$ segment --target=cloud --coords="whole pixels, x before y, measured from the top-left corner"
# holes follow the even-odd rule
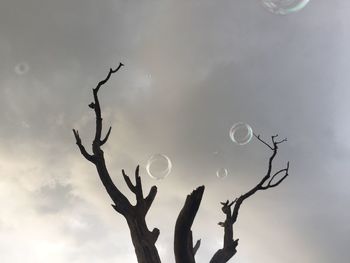
[[[116,184],[128,197],[133,198],[121,177],[121,167],[131,176],[137,164],[141,164],[141,171],[145,192],[155,183],[160,190],[147,218],[150,227],[157,226],[162,231],[157,245],[164,262],[174,262],[172,248],[173,226],[187,194],[199,185],[206,184],[206,191],[194,227],[194,236],[203,240],[198,256],[198,262],[204,262],[221,246],[222,230],[217,224],[223,217],[218,202],[240,195],[256,184],[266,171],[269,149],[255,140],[242,148],[233,144],[227,135],[231,125],[238,121],[247,122],[266,139],[276,132],[290,140],[281,146],[275,168],[283,167],[287,160],[291,161],[290,177],[278,188],[256,194],[242,206],[235,234],[240,240],[236,262],[346,262],[350,214],[344,210],[349,200],[347,175],[349,151],[347,116],[348,54],[348,4],[340,1],[311,1],[307,9],[289,16],[275,16],[266,11],[255,1],[236,1],[217,3],[210,1],[148,1],[141,3],[113,1],[96,4],[92,1],[5,1],[0,11],[0,117],[1,121],[0,140],[2,147],[0,154],[0,196],[2,210],[0,216],[0,249],[4,262],[65,262],[136,262],[126,223],[110,206],[111,202],[98,178],[94,167],[81,157],[75,144],[71,128],[78,128],[88,151],[93,137],[94,122],[93,113],[87,106],[92,100],[91,88],[121,61],[127,65],[100,91],[105,129],[113,125],[111,137],[104,149],[109,169]],[[171,174],[165,181],[153,181],[146,173],[144,167],[147,159],[154,153],[164,153],[171,158],[174,167]],[[219,181],[214,174],[220,166],[229,169],[230,177]],[[15,68],[22,60],[29,64],[28,73],[20,75],[15,73]],[[215,150],[221,154],[217,161],[213,156]]]

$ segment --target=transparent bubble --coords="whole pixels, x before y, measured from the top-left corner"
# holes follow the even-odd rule
[[[19,75],[23,75],[27,73],[28,73],[29,69],[29,67],[28,63],[24,62],[20,62],[22,63],[17,64],[14,69],[15,73]]]
[[[232,141],[240,145],[244,145],[250,142],[253,136],[253,132],[251,127],[247,124],[240,122],[238,122],[233,125],[230,130],[230,137]]]
[[[226,178],[228,175],[228,170],[225,168],[221,168],[216,171],[216,176],[221,179],[222,178]]]
[[[291,13],[296,12],[302,9],[308,4],[309,0],[262,0],[262,3],[265,8],[271,12],[277,14],[281,15],[285,15]]]
[[[146,166],[147,173],[149,174],[151,178],[158,180],[164,179],[166,177],[170,174],[172,168],[172,164],[170,158],[163,154],[155,154],[148,159]]]

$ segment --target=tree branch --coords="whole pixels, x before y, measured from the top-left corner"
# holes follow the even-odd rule
[[[97,93],[100,88],[102,86],[109,80],[112,74],[118,72],[120,68],[124,66],[123,62],[122,64],[121,62],[117,68],[113,70],[114,69],[110,68],[109,72],[106,78],[98,83],[97,88],[96,86],[96,91]]]
[[[92,160],[96,167],[101,180],[106,189],[107,192],[116,205],[121,209],[124,210],[125,207],[131,207],[131,205],[127,198],[123,195],[115,185],[112,180],[110,176],[106,166],[104,157],[103,152],[100,147],[101,145],[102,118],[101,115],[100,104],[98,98],[98,92],[100,87],[108,81],[111,75],[119,70],[123,64],[121,62],[116,70],[110,69],[108,76],[104,80],[99,82],[99,83],[95,89],[93,89],[94,102],[89,105],[90,108],[94,109],[96,117],[96,125],[95,138],[93,142],[93,155],[87,155],[85,148],[81,144],[81,142],[78,131],[73,130],[77,143],[82,153],[85,157]],[[110,129],[106,137],[102,142],[107,140],[110,133]]]
[[[197,241],[194,247],[193,248],[193,253],[195,256],[201,244],[201,239],[197,240]]]
[[[200,186],[189,195],[187,197],[184,205],[177,219],[175,227],[174,247],[175,259],[176,263],[195,263],[195,257],[194,259],[195,251],[193,245],[191,228],[195,217],[199,208],[201,202],[205,187],[204,186]]]
[[[123,168],[122,172],[124,179],[128,187],[135,195],[137,202],[137,206],[145,210],[146,208],[146,204],[148,201],[150,207],[150,204],[151,206],[150,200],[146,198],[143,197],[143,193],[142,184],[141,178],[139,174],[139,165],[138,165],[135,171],[135,186],[131,181],[129,177],[128,177]],[[150,195],[152,192],[152,196],[150,196],[154,199],[156,192],[156,188],[153,187],[153,191],[151,187],[151,190]],[[149,208],[149,207],[147,207],[147,211]],[[147,202],[146,203],[146,199],[147,199]]]
[[[264,144],[269,148],[272,150],[274,150],[273,147],[268,144],[268,143],[261,139],[260,135],[256,135],[254,132],[253,134],[258,140]]]
[[[149,193],[145,199],[145,209],[146,209],[145,213],[147,214],[147,213],[153,202],[157,193],[157,188],[156,186],[152,186]]]
[[[112,127],[110,127],[104,139],[100,141],[100,146],[104,145],[107,141],[111,132]]]
[[[98,96],[98,92],[101,87],[109,80],[112,74],[118,72],[121,67],[124,66],[121,62],[118,67],[114,70],[111,68],[106,78],[98,83],[97,87],[93,89],[94,103],[90,103],[90,108],[93,108],[95,112],[96,118],[96,127],[95,138],[93,143],[93,147],[94,153],[96,152],[97,153],[101,152],[100,146],[104,144],[107,141],[110,131],[108,132],[106,137],[105,139],[101,141],[102,125],[102,121],[101,110]]]
[[[259,135],[253,134],[256,138],[270,149],[273,151],[269,159],[268,164],[268,169],[266,175],[261,179],[259,183],[250,190],[244,194],[237,198],[231,203],[227,200],[226,202],[222,202],[222,211],[226,216],[226,220],[223,222],[219,222],[220,226],[224,227],[224,243],[223,248],[218,250],[211,259],[210,263],[225,263],[236,254],[236,248],[238,244],[238,239],[235,240],[233,236],[233,224],[237,221],[239,210],[243,202],[248,198],[253,195],[260,190],[266,190],[270,188],[278,186],[288,176],[289,166],[289,162],[287,163],[287,167],[278,171],[271,176],[272,171],[273,161],[277,154],[278,145],[288,140],[285,139],[276,142],[277,135],[271,136],[272,142],[272,146],[265,141]],[[286,174],[277,181],[278,182],[273,183],[273,182],[277,175],[278,175],[284,172]],[[234,204],[232,214],[231,211],[231,206]]]
[[[136,197],[138,202],[144,202],[143,192],[141,178],[139,174],[139,165],[138,165],[135,172],[135,181]]]
[[[279,185],[289,174],[289,162],[287,162],[287,167],[278,171],[272,176],[267,185],[262,187],[265,190],[269,188],[275,187]],[[273,183],[274,180],[276,176],[284,172],[285,173],[277,182]]]
[[[122,174],[125,181],[129,189],[134,193],[136,193],[136,188],[132,183],[130,179],[126,174],[123,168],[122,170]]]
[[[155,228],[150,232],[147,226],[145,218],[146,214],[150,207],[157,193],[157,189],[155,186],[151,188],[149,195],[145,198],[143,197],[141,177],[139,175],[139,166],[137,166],[135,173],[135,185],[134,185],[123,169],[122,173],[125,181],[130,190],[135,194],[137,201],[136,206],[132,206],[128,199],[126,197],[114,184],[110,176],[105,162],[104,153],[100,147],[107,142],[111,132],[111,126],[109,129],[104,138],[105,139],[101,139],[102,127],[102,116],[98,93],[101,87],[110,79],[111,75],[117,72],[123,65],[121,62],[116,69],[110,69],[106,78],[99,82],[97,86],[93,90],[93,94],[94,102],[90,103],[89,107],[94,110],[96,121],[95,136],[92,145],[93,154],[92,155],[87,152],[81,141],[78,131],[72,129],[78,146],[83,156],[90,161],[94,163],[100,178],[108,194],[114,203],[112,206],[116,211],[124,216],[129,226],[131,237],[135,250],[138,262],[141,263],[160,263],[160,258],[155,243],[159,235],[159,229]]]
[[[88,153],[83,145],[82,146],[81,138],[80,138],[78,130],[73,129],[73,133],[75,137],[76,141],[76,143],[78,146],[82,155],[89,161],[93,163],[95,162],[94,156]]]

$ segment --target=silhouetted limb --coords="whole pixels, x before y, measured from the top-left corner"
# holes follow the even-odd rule
[[[197,240],[197,241],[194,247],[193,246],[193,250],[194,256],[195,256],[201,244],[201,239]]]
[[[128,224],[130,231],[137,258],[139,263],[160,263],[160,259],[155,244],[159,235],[159,231],[156,227],[151,233],[148,229],[145,219],[147,213],[150,208],[157,193],[156,185],[152,187],[148,195],[144,198],[143,193],[141,179],[139,175],[139,166],[137,166],[135,173],[135,186],[131,181],[123,169],[122,173],[125,181],[130,190],[134,193],[137,201],[135,207],[131,204],[125,195],[120,192],[113,182],[110,176],[105,163],[104,153],[101,147],[107,142],[111,132],[111,126],[105,136],[102,140],[102,120],[100,104],[98,96],[98,92],[103,85],[110,79],[111,75],[119,71],[123,65],[121,62],[116,69],[110,69],[106,78],[98,83],[98,85],[93,90],[94,102],[90,103],[89,107],[94,110],[96,119],[96,125],[95,136],[92,145],[92,154],[88,153],[83,145],[78,131],[73,129],[74,136],[81,153],[86,159],[95,165],[100,178],[108,194],[114,203],[112,206],[116,211],[124,216]]]
[[[221,203],[223,207],[222,208],[223,213],[227,216],[224,222],[219,222],[220,226],[224,227],[224,243],[223,248],[218,250],[211,259],[210,263],[226,263],[229,259],[233,257],[237,251],[236,249],[238,245],[238,239],[235,240],[233,236],[233,225],[237,220],[238,215],[240,207],[244,200],[253,195],[260,190],[266,190],[277,186],[288,176],[289,166],[289,161],[287,164],[286,168],[280,170],[271,175],[272,169],[273,161],[277,153],[278,145],[288,140],[285,139],[276,142],[277,135],[272,136],[272,145],[261,139],[260,135],[254,135],[257,139],[268,147],[272,152],[272,153],[269,159],[267,173],[259,183],[249,191],[237,198],[232,202],[226,201],[225,203]],[[282,177],[275,182],[274,181],[277,176],[282,173],[285,173]],[[233,206],[233,212],[231,207]]]
[[[193,246],[193,241],[191,228],[201,202],[205,187],[204,186],[200,186],[187,196],[185,203],[177,219],[175,227],[174,247],[175,259],[176,263],[195,263],[195,259],[194,257],[200,245],[200,240],[197,241],[195,246]]]
[[[233,237],[233,225],[231,215],[231,206],[237,201],[237,197],[233,202],[230,203],[228,199],[224,204],[222,201],[222,209],[223,213],[227,216],[224,222],[220,222],[217,224],[224,228],[224,243],[223,248],[218,250],[214,255],[210,262],[213,263],[226,262],[231,258],[234,256],[237,251],[236,248],[238,244],[238,239],[234,240]]]

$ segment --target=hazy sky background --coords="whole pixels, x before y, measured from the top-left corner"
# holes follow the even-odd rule
[[[216,224],[224,219],[219,202],[237,197],[255,185],[265,174],[270,151],[255,139],[246,146],[233,145],[228,135],[231,124],[243,120],[265,139],[276,133],[290,140],[281,146],[275,165],[276,169],[283,168],[287,161],[291,161],[290,176],[278,188],[258,193],[244,203],[235,230],[235,237],[240,239],[237,255],[229,262],[244,263],[310,263],[349,262],[350,224],[349,195],[350,145],[349,103],[350,63],[350,2],[342,0],[313,0],[303,11],[286,16],[276,16],[263,9],[259,0],[147,0],[143,1],[121,0],[92,1],[88,0],[2,0],[0,6],[0,174],[0,253],[2,262],[53,263],[87,263],[137,262],[125,220],[110,207],[111,202],[98,178],[95,168],[81,156],[76,146],[71,129],[77,127],[88,149],[93,136],[94,114],[87,106],[92,100],[91,89],[106,76],[108,70],[122,62],[126,65],[100,92],[105,128],[113,126],[111,137],[104,149],[110,172],[117,186],[132,198],[121,176],[121,167],[131,176],[138,162],[144,166],[148,157],[159,152],[168,155],[174,164],[172,174],[163,181],[154,181],[141,169],[145,192],[155,183],[159,191],[147,218],[149,227],[159,226],[161,234],[157,244],[163,262],[174,262],[172,246],[175,221],[187,194],[199,185],[206,184],[206,191],[193,228],[195,238],[203,238],[196,262],[206,262],[221,245],[223,237],[222,228]],[[228,168],[230,176],[222,180],[216,178],[215,171],[221,167]],[[29,68],[26,74],[16,74],[15,69],[19,63],[27,63]]]

